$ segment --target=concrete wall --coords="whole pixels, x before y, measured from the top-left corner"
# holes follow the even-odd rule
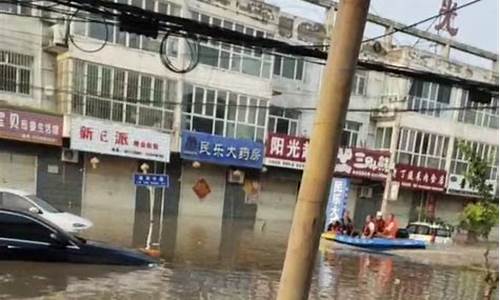
[[[85,167],[84,190],[82,204],[82,216],[89,219],[94,222],[94,226],[84,234],[94,239],[106,241],[128,246],[132,244],[132,240],[134,225],[135,203],[135,187],[132,180],[133,174],[137,168],[137,160],[131,159],[100,155],[85,154]],[[100,162],[94,170],[89,161],[93,156],[97,156]]]

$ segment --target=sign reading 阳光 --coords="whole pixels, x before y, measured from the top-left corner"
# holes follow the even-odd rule
[[[225,165],[262,169],[263,160],[263,144],[255,142],[251,140],[228,138],[220,136],[197,132],[183,131],[182,136],[181,157],[184,159],[211,163]]]
[[[326,218],[325,231],[329,223],[330,224],[337,220],[341,220],[343,214],[347,203],[350,181],[348,178],[333,178],[331,184],[326,213]]]
[[[170,154],[170,134],[161,132],[153,129],[139,128],[121,123],[113,123],[108,121],[72,116],[71,123],[71,133],[70,148],[76,150],[105,154],[128,157],[165,162],[169,162]]]
[[[335,174],[343,176],[366,178],[374,180],[384,180],[388,173],[389,161],[390,155],[388,151],[384,151],[361,148],[339,148],[335,168]],[[266,148],[266,154],[264,162],[266,165],[296,169],[303,169],[305,164],[306,159],[309,146],[309,139],[304,137],[297,137],[273,133],[269,133]]]

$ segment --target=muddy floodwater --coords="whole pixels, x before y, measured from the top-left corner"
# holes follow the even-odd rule
[[[136,269],[125,267],[15,262],[0,262],[0,299],[183,299],[272,299],[276,297],[285,250],[289,224],[261,224],[231,221],[221,223],[219,236],[205,230],[210,227],[198,223],[197,229],[182,234],[170,239],[162,240],[162,266],[150,269]],[[481,273],[465,269],[412,263],[394,256],[374,254],[346,249],[331,249],[331,245],[323,244],[316,260],[309,299],[465,299],[469,300],[482,299],[483,288]],[[169,230],[164,230],[165,237],[169,237]],[[134,243],[141,241],[134,236]]]

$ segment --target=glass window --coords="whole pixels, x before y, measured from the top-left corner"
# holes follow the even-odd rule
[[[27,95],[31,93],[31,76],[33,57],[8,51],[0,50],[0,71],[0,91],[4,91],[23,94]]]
[[[106,40],[106,25],[101,23],[93,22],[89,22],[89,33],[88,35],[89,37],[101,40]],[[100,20],[101,17],[97,15],[91,15],[92,20]],[[108,36],[108,40],[113,40],[109,38]],[[109,31],[109,26],[108,29]]]
[[[231,137],[246,138],[255,140],[263,137],[266,114],[266,101],[259,99],[220,90],[207,89],[202,87],[194,87],[195,91],[195,102],[193,111],[185,108],[183,117],[186,122],[184,128],[215,134]],[[184,91],[185,102],[190,89],[194,88],[190,84],[188,89]],[[259,106],[263,105],[263,111]],[[203,97],[206,97],[204,104]]]
[[[288,57],[283,57],[283,68],[282,73],[281,75],[286,78],[293,79],[294,79],[295,64],[296,60],[292,58]]]
[[[271,106],[269,112],[268,131],[271,132],[281,133],[294,136],[298,136],[298,121],[300,116],[300,112],[296,110],[290,109],[286,109],[279,107],[275,106]]]
[[[14,214],[4,213],[0,213],[0,238],[4,238],[39,242],[48,243],[52,243],[53,241],[50,237],[52,231],[46,227],[39,223],[34,221],[27,217]]]
[[[34,205],[24,198],[20,196],[11,193],[5,192],[1,193],[0,194],[0,206],[1,208],[15,210],[19,211],[28,212],[30,208],[34,206]]]

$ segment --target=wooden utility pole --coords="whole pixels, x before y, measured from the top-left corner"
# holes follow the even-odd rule
[[[340,138],[351,92],[351,84],[356,65],[369,7],[369,0],[341,0],[339,9],[330,43],[327,63],[324,71],[316,114],[306,162],[295,210],[277,299],[282,300],[297,300],[307,299],[309,290],[313,266],[318,249],[320,234],[323,227],[327,195],[331,181]]]

